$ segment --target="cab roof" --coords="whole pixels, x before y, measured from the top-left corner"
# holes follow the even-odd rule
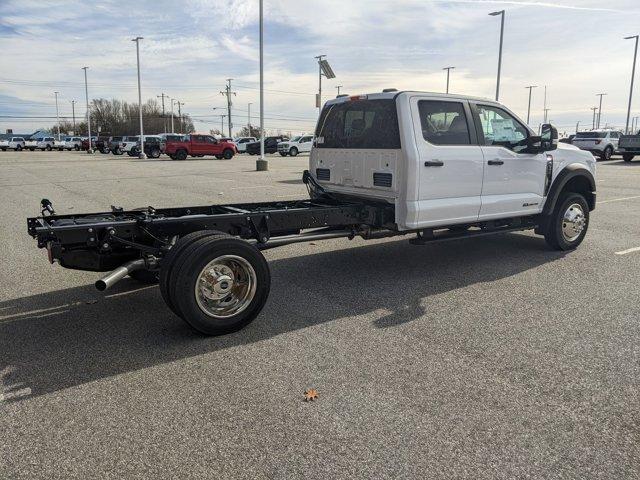
[[[404,95],[424,95],[424,96],[447,99],[453,99],[477,101],[499,105],[500,103],[488,98],[465,95],[457,94],[449,94],[438,92],[434,92],[411,90],[400,91],[392,90],[393,91],[388,91],[351,95],[344,95],[327,101],[326,104],[336,104],[354,100],[357,99],[369,99],[373,100],[382,99],[394,99],[399,96]]]

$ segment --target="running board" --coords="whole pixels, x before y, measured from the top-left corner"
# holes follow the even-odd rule
[[[468,238],[485,236],[503,233],[514,232],[533,229],[537,226],[534,224],[521,224],[523,225],[515,226],[500,227],[489,229],[483,229],[459,232],[453,232],[450,230],[440,230],[436,231],[430,230],[426,230],[419,232],[417,237],[409,240],[409,243],[413,245],[424,245],[437,242],[441,242]]]

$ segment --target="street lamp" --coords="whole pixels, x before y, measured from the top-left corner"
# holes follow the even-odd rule
[[[93,153],[92,146],[91,134],[90,125],[90,108],[88,94],[87,71],[88,67],[86,66],[81,68],[84,70],[85,83],[85,87],[86,105],[87,110],[86,114],[87,118],[88,142],[88,148],[87,153]]]
[[[76,129],[75,110],[75,105],[76,101],[74,100],[71,101],[72,106],[72,110],[73,128],[73,135],[77,135]]]
[[[537,86],[533,85],[531,85],[524,88],[529,89],[528,105],[527,116],[527,124],[529,124],[530,118],[530,110],[531,106],[532,90],[533,88],[537,88]]]
[[[59,92],[55,91],[57,92],[54,92],[55,98],[56,111],[57,131],[57,137],[58,143],[60,140],[60,126],[59,122],[58,103],[58,96]]]
[[[170,98],[171,102],[171,132],[174,133],[175,133],[174,124],[174,110],[173,108],[174,102],[177,102],[177,100],[173,98]]]
[[[633,63],[630,89],[628,107],[625,130],[625,134],[628,134],[631,107],[633,90],[637,55],[638,50],[638,46],[639,34],[634,36],[625,37],[624,39],[635,39],[635,46]]]
[[[264,29],[263,0],[259,0],[259,67],[260,89],[260,156],[256,163],[256,171],[268,171],[268,163],[264,156]]]
[[[222,114],[220,115],[221,119],[221,127],[220,134],[221,132],[221,137],[224,136],[224,120],[227,116],[226,114]]]
[[[598,109],[598,107],[596,106],[589,109],[593,111],[592,125],[592,129],[593,131],[596,127],[596,113]]]
[[[498,101],[499,99],[500,79],[501,73],[502,51],[503,49],[504,22],[505,16],[505,10],[498,11],[489,13],[490,16],[496,16],[501,15],[501,24],[500,37],[499,52],[498,65],[497,78],[496,93],[495,100]]]
[[[336,77],[331,67],[326,59],[325,60],[326,55],[320,55],[315,57],[318,61],[319,73],[319,91],[317,95],[316,102],[316,106],[320,113],[322,106],[322,77],[323,75],[328,79],[332,79]]]
[[[138,90],[139,104],[139,115],[140,137],[140,146],[141,150],[139,156],[140,159],[146,159],[147,157],[144,150],[144,141],[143,122],[143,118],[141,98],[141,89],[140,66],[139,41],[144,38],[139,36],[131,40],[136,43],[137,67]]]
[[[599,107],[597,117],[597,122],[596,126],[599,130],[600,126],[601,120],[602,102],[603,96],[607,95],[607,93],[600,93],[595,95],[600,97],[599,103]]]
[[[251,136],[251,105],[254,103],[248,103],[248,135]]]
[[[447,71],[446,78],[446,91],[447,95],[449,93],[450,75],[450,70],[455,69],[455,67],[451,66],[450,67],[446,67],[442,69]]]

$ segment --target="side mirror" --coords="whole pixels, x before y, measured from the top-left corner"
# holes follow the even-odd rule
[[[543,124],[541,128],[541,136],[540,134],[541,142],[541,149],[544,153],[544,151],[551,151],[557,149],[558,145],[558,131],[553,125],[549,124]]]

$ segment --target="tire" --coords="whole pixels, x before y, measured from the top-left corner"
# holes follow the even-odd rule
[[[623,154],[623,160],[626,162],[631,162],[633,159],[635,155],[633,154]]]
[[[21,151],[22,149],[22,148],[19,144],[15,149],[15,151]]]
[[[77,145],[74,147],[75,151],[79,151],[80,149],[81,148]]]
[[[152,158],[156,159],[160,157],[160,150],[156,148],[155,148],[151,150],[150,154],[151,158]]]
[[[218,335],[230,333],[241,329],[255,319],[265,305],[270,289],[270,273],[268,264],[260,251],[245,241],[223,234],[210,236],[197,241],[190,247],[190,253],[184,252],[175,265],[175,287],[171,294],[172,300],[181,313],[181,317],[196,330],[207,335]],[[207,272],[212,272],[215,267],[218,277],[206,281]]]
[[[289,155],[293,157],[297,156],[299,152],[297,148],[296,147],[292,147],[289,152]]]
[[[110,152],[110,150],[108,149],[102,149],[100,152],[103,154],[109,154]]]
[[[162,297],[169,308],[180,317],[180,314],[171,297],[170,292],[172,289],[172,283],[174,268],[178,262],[178,258],[185,252],[187,248],[197,241],[207,237],[220,234],[220,232],[211,230],[203,230],[190,233],[180,238],[162,259],[159,277],[159,284]]]
[[[130,273],[129,276],[140,283],[149,284],[149,285],[158,283],[159,279],[159,271],[153,271],[142,269],[144,270],[136,270]]]
[[[188,155],[186,150],[183,149],[176,152],[176,158],[179,160],[186,160]]]
[[[232,159],[234,155],[234,153],[232,149],[231,149],[228,148],[223,151],[223,158],[227,160]]]
[[[544,235],[547,243],[552,249],[565,251],[575,249],[583,240],[587,232],[589,223],[589,207],[584,196],[580,194],[571,192],[564,192],[559,198],[550,219]],[[572,221],[568,221],[571,217]]]
[[[53,148],[49,145],[48,145],[45,147],[46,151],[51,151],[52,149]]]
[[[613,154],[613,149],[609,144],[604,150],[601,155],[601,160],[605,160],[606,161],[610,160]]]

